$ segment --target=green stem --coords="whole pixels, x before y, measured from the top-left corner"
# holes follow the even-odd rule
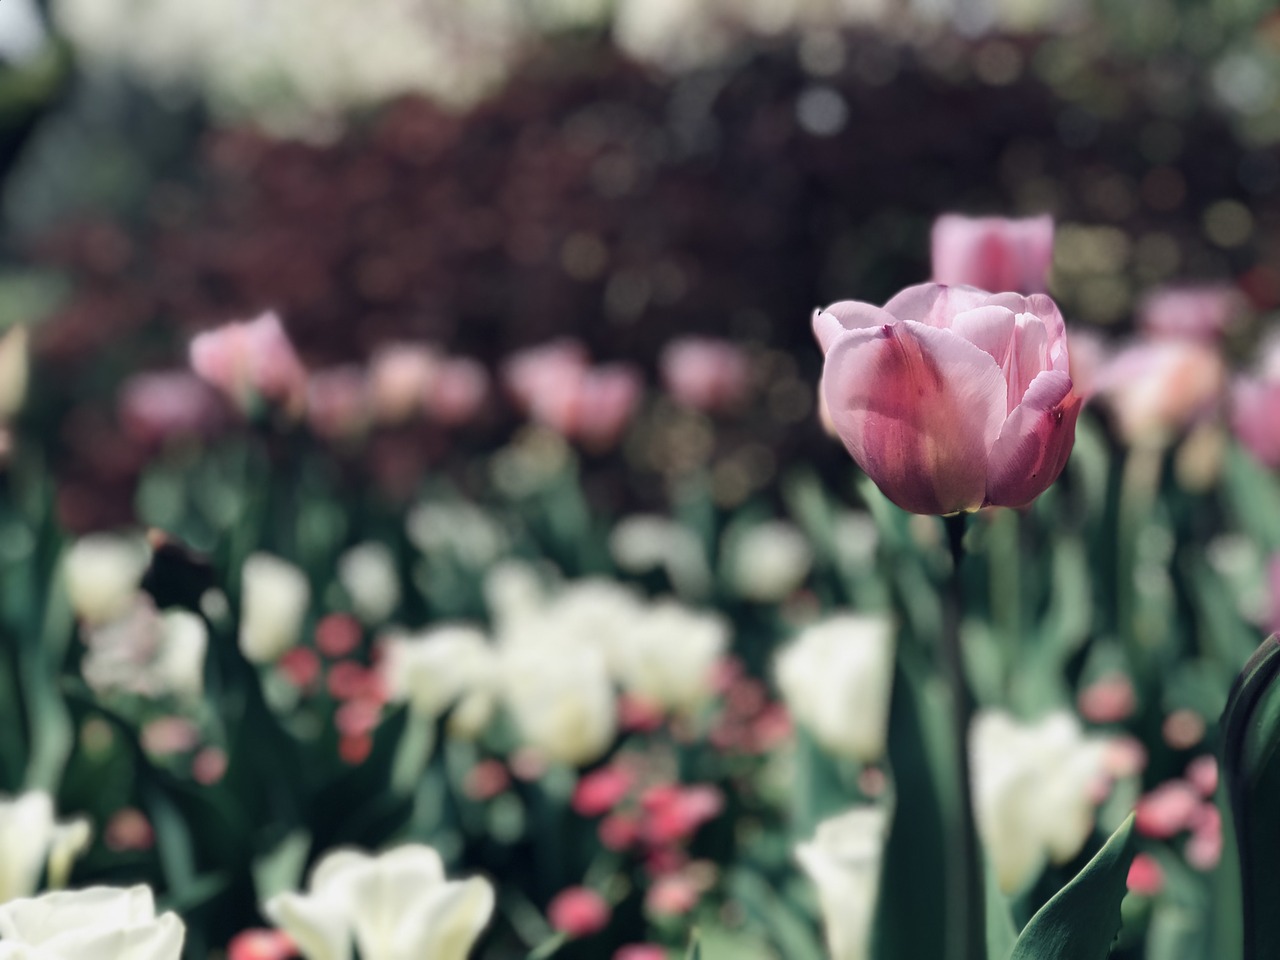
[[[982,855],[974,818],[968,736],[974,709],[974,703],[965,677],[960,634],[963,601],[961,565],[965,553],[963,544],[967,515],[961,514],[945,518],[952,567],[945,598],[941,651],[942,668],[947,681],[952,717],[951,728],[958,783],[956,819],[951,835],[952,868],[949,872],[949,899],[952,905],[953,957],[957,960],[986,960],[985,915],[985,885]]]

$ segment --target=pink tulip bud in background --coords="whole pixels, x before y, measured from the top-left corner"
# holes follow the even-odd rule
[[[1064,323],[1056,305],[1045,295],[991,294],[975,288],[923,283],[900,292],[882,308],[850,300],[814,312],[813,330],[825,354],[823,389],[836,431],[857,463],[895,504],[914,513],[945,514],[975,510],[985,505],[1022,506],[1037,498],[1061,473],[1072,448],[1081,399],[1073,392]]]
[[[1147,295],[1138,309],[1139,323],[1145,333],[1153,337],[1217,341],[1245,309],[1245,301],[1239,290],[1231,285],[1176,286],[1159,289]]]
[[[564,338],[516,352],[508,357],[502,368],[502,382],[521,412],[530,412],[537,398],[553,388],[557,382],[580,376],[589,366],[588,354],[584,346],[576,340]]]
[[[359,435],[367,429],[370,420],[371,408],[368,384],[363,368],[355,365],[345,365],[314,372],[308,379],[306,394],[308,424],[317,435],[330,439],[348,438]]]
[[[956,214],[944,214],[935,221],[932,232],[932,261],[934,282],[950,285],[968,285],[991,291],[1014,291],[1025,294],[1045,293],[1053,256],[1054,224],[1051,216],[1046,215],[1028,219],[972,218]]]
[[[458,426],[473,420],[480,412],[489,396],[489,376],[482,364],[470,358],[450,358],[441,363],[428,384],[425,399],[425,408],[430,418],[448,426]]]
[[[159,443],[175,437],[203,437],[216,430],[225,417],[224,402],[205,381],[185,369],[134,374],[121,386],[117,401],[119,419],[127,434],[142,443]]]
[[[1106,362],[1095,378],[1095,391],[1111,410],[1121,438],[1130,445],[1165,445],[1195,424],[1216,411],[1221,402],[1226,382],[1226,369],[1222,356],[1215,346],[1192,340],[1170,339],[1139,342],[1125,349]]]
[[[1260,368],[1255,375],[1238,377],[1231,388],[1231,425],[1237,437],[1260,463],[1272,469],[1280,467],[1280,338],[1273,338],[1263,348]]]
[[[701,337],[685,337],[674,340],[665,347],[660,358],[660,369],[663,380],[672,397],[681,405],[704,412],[718,412],[734,408],[744,400],[748,388],[749,368],[746,356],[740,347],[728,341]]]
[[[530,416],[566,437],[595,450],[605,450],[615,445],[635,411],[642,395],[642,385],[638,372],[626,364],[607,364],[576,371],[567,368],[555,379],[548,378],[540,382],[530,405]]]
[[[257,398],[282,405],[292,413],[299,413],[305,401],[306,373],[277,315],[268,311],[252,321],[229,323],[197,335],[190,343],[189,356],[192,369],[203,379],[224,392],[243,409],[249,409]]]
[[[422,398],[442,361],[438,352],[428,345],[415,343],[397,343],[384,346],[375,353],[370,363],[369,373],[370,391],[375,417],[381,423],[398,423],[409,419],[418,413],[422,404]]]
[[[584,937],[598,932],[608,925],[611,913],[609,905],[600,894],[584,887],[572,887],[562,891],[549,903],[548,918],[552,928],[571,937]]]

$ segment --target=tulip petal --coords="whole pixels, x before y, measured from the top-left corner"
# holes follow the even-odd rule
[[[1017,318],[1014,311],[1000,305],[988,304],[959,314],[954,319],[951,326],[953,332],[990,354],[999,366],[1004,367],[1012,345]]]
[[[947,328],[956,314],[982,306],[990,301],[991,294],[976,287],[933,283],[925,283],[905,288],[884,304],[884,310],[899,321],[915,321],[932,327]]]
[[[824,353],[839,336],[849,330],[873,327],[895,322],[895,317],[879,307],[859,301],[841,301],[813,311],[812,326],[815,337]]]
[[[1082,400],[1072,392],[1072,383],[1068,375],[1059,371],[1043,371],[1032,381],[1023,400],[1008,417],[990,453],[986,500],[987,504],[1016,507],[1029,503],[1052,484],[1064,467],[1073,446],[1076,422]]]
[[[978,508],[985,497],[987,452],[996,439],[1005,416],[1006,388],[1002,374],[990,355],[955,334],[916,323],[902,323],[849,332],[835,342],[828,353],[822,384],[837,431],[857,463],[894,503],[910,511],[928,514],[945,514]]]

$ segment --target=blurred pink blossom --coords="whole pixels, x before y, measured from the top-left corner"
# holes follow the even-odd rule
[[[1223,841],[1222,832],[1221,814],[1216,805],[1211,802],[1206,802],[1199,807],[1191,825],[1192,833],[1184,850],[1189,864],[1195,868],[1204,871],[1212,870],[1218,863],[1221,857]]]
[[[315,651],[307,647],[294,647],[283,654],[276,663],[276,668],[291,685],[304,690],[312,687],[318,678],[321,666],[319,658]]]
[[[1161,784],[1140,798],[1135,809],[1135,826],[1139,833],[1157,839],[1167,839],[1191,827],[1192,822],[1203,802],[1198,790],[1185,780],[1172,780]]]
[[[673,873],[658,877],[646,893],[645,905],[649,912],[657,916],[679,916],[689,913],[698,903],[701,898],[702,890],[691,878],[681,873]]]
[[[1129,890],[1136,894],[1149,897],[1157,895],[1164,888],[1164,872],[1157,861],[1147,853],[1139,853],[1133,858],[1127,877],[1127,886]]]
[[[490,383],[487,371],[478,361],[468,358],[450,358],[441,362],[427,385],[424,402],[426,412],[434,420],[448,426],[457,426],[475,419],[489,398]]]
[[[566,437],[597,451],[608,449],[616,443],[630,420],[641,398],[642,384],[638,372],[632,367],[622,364],[606,364],[574,372],[567,370],[561,378],[542,381],[530,405],[530,413],[533,418]]]
[[[226,394],[243,410],[250,410],[257,398],[279,404],[295,415],[302,411],[306,397],[306,372],[277,315],[269,311],[250,321],[229,323],[197,335],[189,344],[190,365],[197,375]]]
[[[1153,337],[1215,341],[1223,335],[1233,320],[1239,317],[1246,305],[1240,290],[1230,285],[1219,285],[1177,286],[1165,287],[1152,292],[1144,297],[1138,309],[1139,325],[1146,334]]]
[[[501,369],[503,385],[521,412],[530,412],[537,398],[562,380],[577,378],[589,367],[587,349],[577,340],[562,338],[534,347],[515,352],[508,357]]]
[[[1132,683],[1126,674],[1118,673],[1105,676],[1095,681],[1080,691],[1077,699],[1079,711],[1083,717],[1093,723],[1102,724],[1118,723],[1133,714],[1136,704],[1136,696]]]
[[[202,749],[194,756],[192,763],[192,773],[195,780],[202,785],[209,786],[221,780],[225,773],[229,762],[226,751],[219,747],[211,746]]]
[[[635,814],[613,813],[603,818],[599,824],[597,832],[602,845],[608,849],[619,853],[634,846],[640,838],[641,822]]]
[[[255,928],[242,931],[231,940],[227,948],[227,960],[287,960],[298,955],[298,950],[292,938],[284,931],[261,928]]]
[[[678,404],[709,413],[730,410],[740,405],[745,398],[749,384],[749,367],[746,355],[739,346],[729,341],[702,337],[682,337],[671,341],[663,350],[660,359],[660,372],[668,391]]]
[[[724,805],[724,797],[718,789],[709,785],[697,785],[686,787],[674,784],[662,784],[648,788],[641,797],[641,805],[645,815],[643,835],[649,844],[660,845],[682,842],[690,838],[701,825],[719,815]]]
[[[1231,387],[1231,424],[1236,436],[1259,462],[1272,469],[1280,468],[1280,336],[1273,336],[1262,346],[1260,362],[1254,374],[1238,376]]]
[[[109,819],[104,830],[103,840],[106,847],[115,852],[148,850],[154,845],[154,832],[148,819],[139,809],[132,807],[118,809]]]
[[[1045,292],[1053,256],[1054,220],[1047,215],[1027,219],[973,218],[957,214],[944,214],[935,220],[932,231],[932,254],[933,278],[937,283],[972,286],[992,293],[1011,292],[1028,294]]]
[[[220,397],[204,380],[186,369],[134,374],[121,386],[117,399],[118,416],[125,431],[131,438],[143,443],[159,443],[175,437],[204,437],[218,429],[225,418],[224,404]]]
[[[315,639],[317,649],[326,657],[337,659],[350,655],[359,648],[362,636],[362,627],[356,618],[348,614],[330,614],[321,619],[316,626]]]
[[[660,945],[647,943],[626,945],[618,949],[613,956],[612,960],[668,960],[669,956],[668,951]]]
[[[173,715],[166,715],[150,721],[142,728],[140,739],[143,747],[147,753],[157,756],[168,756],[193,750],[199,744],[199,730],[193,722],[184,717]]]
[[[617,764],[612,764],[582,776],[576,785],[572,799],[572,807],[580,816],[593,817],[610,812],[628,795],[635,782],[634,774],[626,768]]]
[[[342,439],[357,436],[364,432],[370,424],[372,408],[368,383],[363,368],[356,365],[345,365],[316,371],[309,376],[306,387],[307,419],[312,430],[319,436],[329,439]]]
[[[1225,393],[1227,370],[1223,359],[1216,346],[1191,340],[1140,341],[1123,350],[1106,363],[1095,379],[1096,392],[1112,412],[1121,438],[1131,445],[1165,446],[1196,423],[1217,413]]]
[[[1099,374],[1109,360],[1109,349],[1104,339],[1094,330],[1070,326],[1067,331],[1069,362],[1069,369],[1075,393],[1087,401],[1094,394]]]
[[[380,348],[371,359],[369,371],[370,395],[375,418],[380,423],[399,423],[414,417],[419,411],[429,384],[435,376],[442,361],[437,350],[425,344],[413,343],[393,343]]]
[[[609,905],[599,893],[584,887],[572,887],[563,890],[553,898],[548,907],[548,919],[553,929],[574,938],[588,936],[604,929],[608,924],[611,913]]]
[[[1185,778],[1196,787],[1205,798],[1212,798],[1217,791],[1219,779],[1219,772],[1217,758],[1210,754],[1206,754],[1192,760],[1185,771]]]
[[[487,801],[504,793],[511,787],[511,777],[505,765],[499,760],[490,758],[477,763],[467,772],[464,783],[464,790],[469,798],[479,801]]]

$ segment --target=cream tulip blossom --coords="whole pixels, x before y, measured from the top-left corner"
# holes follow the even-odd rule
[[[866,805],[820,823],[812,841],[798,845],[795,852],[801,866],[817,888],[824,922],[826,940],[832,960],[870,960],[870,938],[879,888],[882,855],[889,821],[885,809]]]
[[[812,562],[812,549],[800,529],[786,521],[768,521],[728,538],[724,546],[731,581],[739,593],[750,600],[766,603],[781,601],[791,594],[807,578]]]
[[[717,615],[699,612],[672,601],[661,601],[649,607],[630,624],[624,641],[617,651],[619,681],[625,690],[649,702],[667,709],[694,711],[710,698],[713,692],[713,668],[728,646],[729,636],[727,623]]]
[[[605,654],[598,648],[579,641],[561,641],[549,636],[544,642],[527,642],[510,645],[502,654],[504,702],[523,741],[550,760],[580,767],[601,757],[613,741],[616,731],[616,700]]]
[[[843,613],[811,626],[777,656],[776,673],[782,696],[793,717],[814,736],[821,747],[835,756],[854,759],[864,763],[874,763],[883,756],[886,746],[895,646],[894,624],[886,617]]]
[[[406,701],[415,713],[434,720],[459,702],[476,696],[491,700],[496,696],[498,681],[498,657],[483,633],[475,627],[450,623],[415,635],[393,635],[384,640],[379,669],[386,683],[389,697],[394,701]]]
[[[357,616],[366,624],[375,625],[385,622],[394,612],[400,602],[401,594],[400,582],[393,555],[389,547],[380,542],[370,541],[356,545],[343,553],[338,562],[338,580],[351,598]]]
[[[91,838],[91,829],[88,820],[81,817],[66,821],[56,821],[53,799],[47,792],[36,790],[10,798],[0,794],[0,903],[32,895],[38,889],[42,874],[47,876],[50,887],[65,884],[73,860],[87,849]]]
[[[253,663],[268,663],[274,661],[298,642],[310,600],[310,586],[303,571],[291,563],[270,554],[259,552],[248,557],[243,565],[239,646],[245,657]]]
[[[1062,710],[1026,725],[999,711],[986,711],[975,717],[970,733],[975,815],[979,832],[1002,890],[1010,894],[1022,891],[1036,879],[1047,862],[1064,863],[1076,855],[1093,830],[1098,786],[1107,780],[1107,739],[1085,736],[1075,716]]]
[[[375,855],[347,849],[333,851],[321,859],[312,871],[307,893],[281,893],[264,903],[264,914],[293,938],[305,960],[351,960],[353,945],[363,960],[464,960],[491,917],[495,902],[493,886],[482,878],[448,882],[440,855],[430,847],[412,843]]]
[[[125,534],[97,533],[82,537],[73,544],[63,558],[62,569],[67,596],[76,615],[85,623],[92,626],[107,623],[126,614],[131,607],[150,560],[150,550],[140,536]]]
[[[152,892],[146,885],[129,888],[93,887],[81,890],[53,892],[33,899],[18,899],[0,905],[0,960],[173,960],[180,960],[185,931],[182,921],[172,911],[157,916]]]

